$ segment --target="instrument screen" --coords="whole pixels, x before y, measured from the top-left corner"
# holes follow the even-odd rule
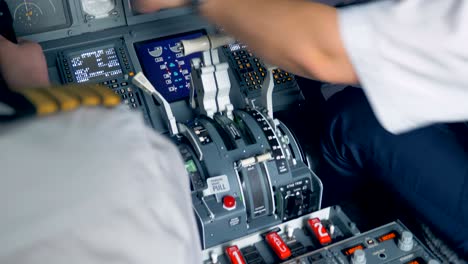
[[[190,64],[192,59],[200,56],[200,52],[184,57],[180,49],[180,40],[194,39],[205,35],[201,32],[190,33],[167,37],[165,38],[136,43],[135,48],[144,73],[149,80],[154,86],[168,102],[172,102],[188,98],[190,94],[191,80],[191,68]]]
[[[77,83],[96,82],[109,79],[116,79],[123,76],[123,72],[117,55],[114,47],[104,47],[95,49],[87,50],[69,54],[69,59],[71,63],[71,69]]]
[[[69,14],[68,5],[66,0],[6,0],[13,18],[14,20],[14,27],[17,34],[21,36],[55,30],[65,28],[70,26],[71,22]]]

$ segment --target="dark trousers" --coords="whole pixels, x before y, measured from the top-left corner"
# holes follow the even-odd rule
[[[361,89],[349,88],[335,95],[328,101],[325,137],[322,142],[322,147],[327,163],[342,175],[357,177],[364,173],[377,179],[393,191],[396,197],[400,197],[413,212],[424,221],[432,226],[463,254],[468,254],[468,127],[465,123],[433,125],[400,135],[393,135],[382,128],[376,119]]]

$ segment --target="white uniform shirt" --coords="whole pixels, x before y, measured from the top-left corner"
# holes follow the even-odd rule
[[[359,6],[341,9],[339,13],[339,21],[342,39],[359,78],[362,86],[379,121],[389,132],[400,133],[438,122],[456,122],[468,120],[468,0],[387,0]]]
[[[189,193],[189,180],[177,149],[165,139],[146,127],[140,115],[121,109],[107,110],[97,109],[82,109],[76,112],[0,125],[0,263],[6,264],[29,263],[67,264],[144,263],[201,263],[201,250]]]

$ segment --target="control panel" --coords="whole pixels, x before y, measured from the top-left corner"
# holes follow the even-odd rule
[[[411,232],[401,222],[396,221],[364,233],[360,233],[356,226],[345,214],[339,206],[324,209],[258,232],[247,237],[204,250],[204,264],[218,264],[261,264],[279,263],[298,264],[330,263],[337,264],[378,264],[382,263],[419,264],[427,263],[438,264],[439,262]]]
[[[188,98],[190,94],[191,84],[191,61],[193,58],[200,57],[199,53],[192,54],[188,56],[184,56],[180,49],[180,41],[198,38],[203,35],[203,32],[187,33],[136,43],[134,45],[144,73],[149,80],[169,103]]]
[[[263,82],[267,73],[264,63],[249,50],[247,45],[240,43],[235,43],[224,46],[223,50],[229,61],[237,79],[240,85],[241,92],[248,98],[256,97],[260,96]],[[298,86],[294,75],[280,69],[276,69],[274,72],[275,91],[290,90],[296,90]]]
[[[239,238],[258,231],[307,214],[319,210],[322,196],[322,183],[306,164],[299,146],[294,137],[284,124],[279,123],[276,129],[269,125],[268,119],[258,110],[235,110],[233,120],[221,115],[216,115],[212,118],[201,116],[187,123],[180,125],[182,136],[177,139],[191,182],[192,199],[203,247],[207,248]]]
[[[146,119],[149,119],[148,114],[144,111],[145,107],[142,95],[139,90],[130,83],[130,78],[135,76],[134,67],[130,59],[123,39],[115,39],[117,40],[103,42],[62,50],[57,54],[57,63],[60,73],[61,79],[63,83],[96,83],[106,86],[117,94],[121,96],[123,102],[128,105],[130,109],[138,110],[141,109]]]

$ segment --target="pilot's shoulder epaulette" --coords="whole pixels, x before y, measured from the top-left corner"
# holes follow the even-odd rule
[[[94,107],[100,106],[109,107],[114,107],[120,104],[120,97],[106,87],[93,84],[77,85],[73,84],[64,86],[54,86],[46,88],[37,88],[14,90],[10,90],[3,87],[0,88],[0,102],[8,106],[14,110],[14,113],[10,113],[6,114],[0,113],[0,122],[4,122],[30,116],[44,116],[60,112],[66,112],[75,110],[81,106]]]

